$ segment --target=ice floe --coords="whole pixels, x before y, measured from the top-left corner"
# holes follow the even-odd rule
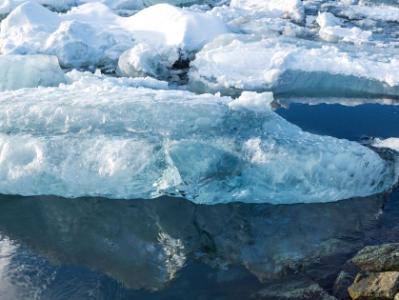
[[[270,107],[271,94],[244,93],[238,100],[208,94],[197,95],[184,91],[127,87],[116,78],[114,83],[93,76],[75,75],[77,81],[55,88],[26,89],[0,93],[0,193],[31,195],[51,194],[70,197],[85,196],[103,196],[111,198],[153,198],[162,195],[184,197],[197,203],[215,204],[233,201],[283,203],[306,202],[325,202],[357,196],[364,196],[384,191],[390,188],[397,179],[394,163],[381,159],[377,153],[355,142],[307,133],[274,113]]]
[[[195,59],[192,63],[189,75],[192,89],[197,91],[210,90],[234,94],[239,90],[253,90],[260,91],[271,90],[278,95],[293,96],[348,96],[363,97],[380,96],[399,97],[399,74],[392,71],[399,67],[399,56],[388,49],[379,52],[369,49],[360,50],[355,48],[336,46],[332,44],[328,45],[317,42],[287,38],[254,39],[245,35],[226,35],[220,37],[208,44],[197,54]]]

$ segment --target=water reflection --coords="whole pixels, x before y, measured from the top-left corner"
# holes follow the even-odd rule
[[[368,231],[373,228],[385,202],[383,194],[371,197],[351,199],[333,203],[319,204],[272,205],[266,204],[236,204],[208,206],[197,205],[182,199],[170,198],[124,201],[95,198],[68,199],[52,197],[34,197],[0,196],[0,292],[4,299],[77,299],[81,297],[97,299],[110,299],[103,295],[112,294],[112,299],[125,299],[127,289],[142,290],[139,299],[156,298],[161,295],[184,299],[187,295],[207,297],[213,292],[222,296],[232,293],[242,298],[242,293],[253,293],[269,282],[299,275],[311,278],[322,285],[331,282],[340,266],[351,254],[362,246]],[[136,297],[138,292],[131,291]]]

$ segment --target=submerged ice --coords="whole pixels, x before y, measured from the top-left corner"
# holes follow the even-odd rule
[[[288,122],[271,110],[272,94],[243,93],[239,99],[215,96],[209,94],[197,95],[183,91],[141,88],[130,87],[93,76],[82,76],[70,85],[63,85],[57,88],[27,89],[0,93],[0,193],[30,195],[51,194],[70,197],[85,196],[103,196],[111,198],[153,198],[162,195],[184,197],[198,203],[214,204],[233,201],[283,203],[306,202],[323,202],[378,193],[390,188],[396,179],[394,163],[383,160],[375,152],[355,142],[311,134]]]

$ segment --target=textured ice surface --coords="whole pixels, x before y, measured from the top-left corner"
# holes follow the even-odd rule
[[[234,90],[271,90],[279,95],[302,96],[388,96],[397,97],[399,93],[399,73],[392,71],[399,67],[399,57],[397,52],[386,49],[380,51],[369,49],[359,50],[349,46],[342,48],[333,44],[327,45],[322,43],[288,38],[253,39],[243,35],[227,35],[218,38],[204,47],[196,56],[189,73],[192,88],[196,90],[219,90],[229,93],[234,93]]]
[[[166,4],[160,4],[142,10],[138,13],[129,17],[120,17],[106,6],[100,3],[90,3],[74,8],[66,14],[57,14],[34,2],[27,2],[13,10],[1,24],[0,42],[2,54],[31,54],[42,53],[56,55],[59,59],[61,65],[65,67],[87,67],[92,66],[113,67],[122,53],[132,47],[138,42],[145,41],[155,49],[166,47],[170,47],[181,50],[182,52],[195,50],[218,35],[228,30],[220,19],[206,13],[189,11]],[[154,60],[158,58],[155,54]]]
[[[287,122],[270,109],[271,94],[245,93],[237,100],[207,94],[196,95],[183,91],[134,88],[93,77],[80,76],[74,83],[56,88],[25,89],[0,94],[0,193],[29,195],[52,194],[73,197],[86,195],[116,198],[151,198],[161,195],[183,196],[197,203],[209,204],[234,201],[282,203],[328,201],[372,194],[386,190],[392,185],[396,177],[393,164],[383,160],[374,152],[354,142],[310,134]]]
[[[63,71],[61,69],[55,56],[35,55],[26,56],[14,55],[0,55],[0,91],[41,86],[55,86],[66,81]]]

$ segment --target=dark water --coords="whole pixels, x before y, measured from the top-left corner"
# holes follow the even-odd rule
[[[322,204],[271,205],[265,204],[235,204],[208,206],[195,205],[183,199],[162,198],[153,200],[120,201],[97,198],[68,199],[52,197],[32,197],[0,196],[0,299],[239,299],[276,298],[273,293],[293,282],[316,283],[331,292],[334,280],[341,267],[355,252],[366,244],[388,241],[399,241],[399,191],[395,190],[389,194]],[[324,104],[316,105],[292,104],[287,108],[277,109],[280,115],[308,131],[359,141],[368,137],[399,137],[399,106],[371,104],[350,107]]]

